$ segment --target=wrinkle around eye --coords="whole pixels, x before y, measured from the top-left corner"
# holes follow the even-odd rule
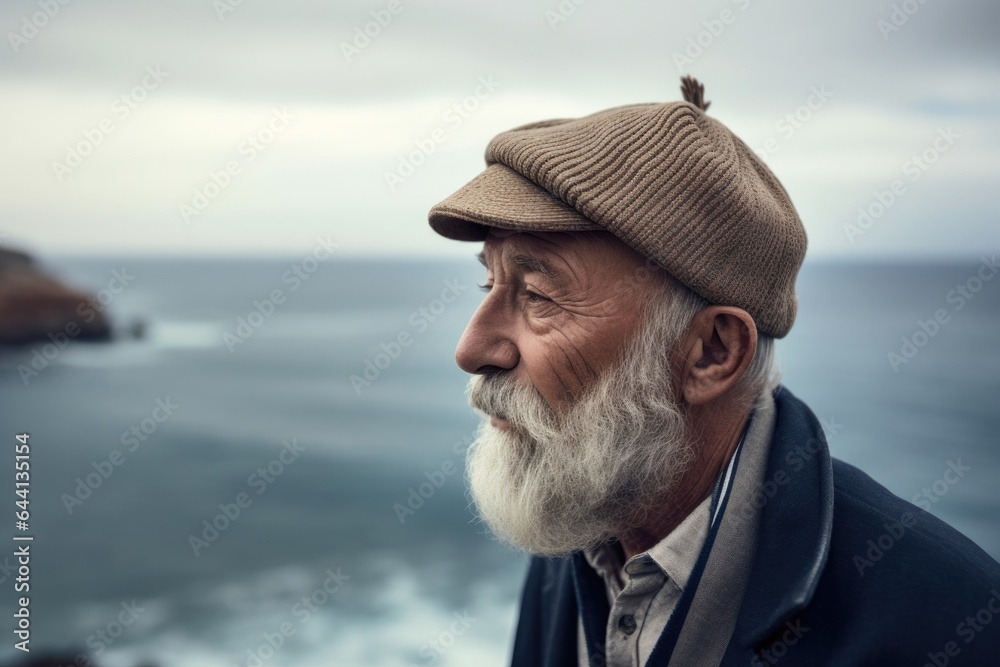
[[[488,279],[486,283],[476,285],[479,290],[488,295],[497,287],[509,292],[509,296],[518,307],[527,314],[537,318],[548,318],[556,314],[562,309],[554,298],[547,296],[531,286],[521,281],[492,283]]]
[[[525,298],[523,301],[525,314],[533,319],[549,321],[563,312],[556,302],[549,298],[533,292],[525,292]],[[531,298],[532,295],[537,298]]]

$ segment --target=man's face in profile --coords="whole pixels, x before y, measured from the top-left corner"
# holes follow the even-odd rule
[[[548,555],[563,554],[603,542],[619,531],[641,523],[650,502],[670,490],[693,456],[683,414],[674,397],[670,354],[681,336],[670,319],[670,291],[661,275],[649,275],[644,258],[607,232],[533,233],[492,230],[480,256],[487,270],[485,299],[469,323],[455,354],[461,368],[474,375],[469,385],[470,404],[485,416],[469,459],[470,485],[479,513],[501,539],[529,552]]]

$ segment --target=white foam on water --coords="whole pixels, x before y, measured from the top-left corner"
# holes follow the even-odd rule
[[[162,351],[178,349],[207,349],[224,346],[222,327],[216,323],[196,321],[161,321],[148,324],[143,337],[139,339],[124,337],[104,343],[71,344],[54,357],[53,363],[78,368],[117,368],[147,365],[158,362]]]
[[[218,323],[201,321],[156,321],[148,324],[146,329],[145,338],[154,346],[162,349],[195,348],[205,348],[220,347],[224,344],[223,339],[224,330]]]
[[[515,615],[504,578],[477,585],[466,608],[451,608],[429,594],[419,575],[404,562],[373,558],[370,569],[348,579],[340,590],[308,616],[292,613],[294,601],[319,589],[327,575],[298,567],[287,567],[256,578],[253,582],[227,584],[196,594],[198,606],[208,603],[228,610],[212,630],[213,642],[187,635],[176,623],[162,623],[160,632],[146,632],[140,641],[113,646],[96,661],[103,667],[136,667],[149,664],[159,667],[263,667],[273,665],[292,667],[404,667],[477,665],[483,667],[508,665]],[[276,638],[283,623],[289,623],[294,631],[273,650],[264,635]],[[350,601],[364,599],[364,609],[351,610]]]

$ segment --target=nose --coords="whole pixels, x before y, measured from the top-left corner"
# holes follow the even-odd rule
[[[504,316],[494,294],[489,294],[474,314],[466,328],[458,344],[455,355],[456,362],[461,369],[470,374],[486,374],[502,370],[512,370],[519,362],[519,352],[511,335],[509,319]]]

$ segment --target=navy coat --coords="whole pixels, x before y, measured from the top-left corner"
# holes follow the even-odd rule
[[[782,386],[775,390],[776,421],[765,481],[784,469],[786,482],[761,508],[758,546],[736,627],[722,662],[722,666],[812,666],[1000,667],[1000,565],[969,539],[932,515],[894,495],[858,469],[831,457],[820,425],[811,410]],[[532,559],[523,593],[513,655],[513,667],[577,667],[578,600],[598,599],[604,591],[579,594],[574,590],[573,571],[575,557],[568,559]],[[607,608],[586,604],[585,621],[605,628]],[[603,667],[602,655],[591,666]],[[668,664],[663,658],[650,664]]]

